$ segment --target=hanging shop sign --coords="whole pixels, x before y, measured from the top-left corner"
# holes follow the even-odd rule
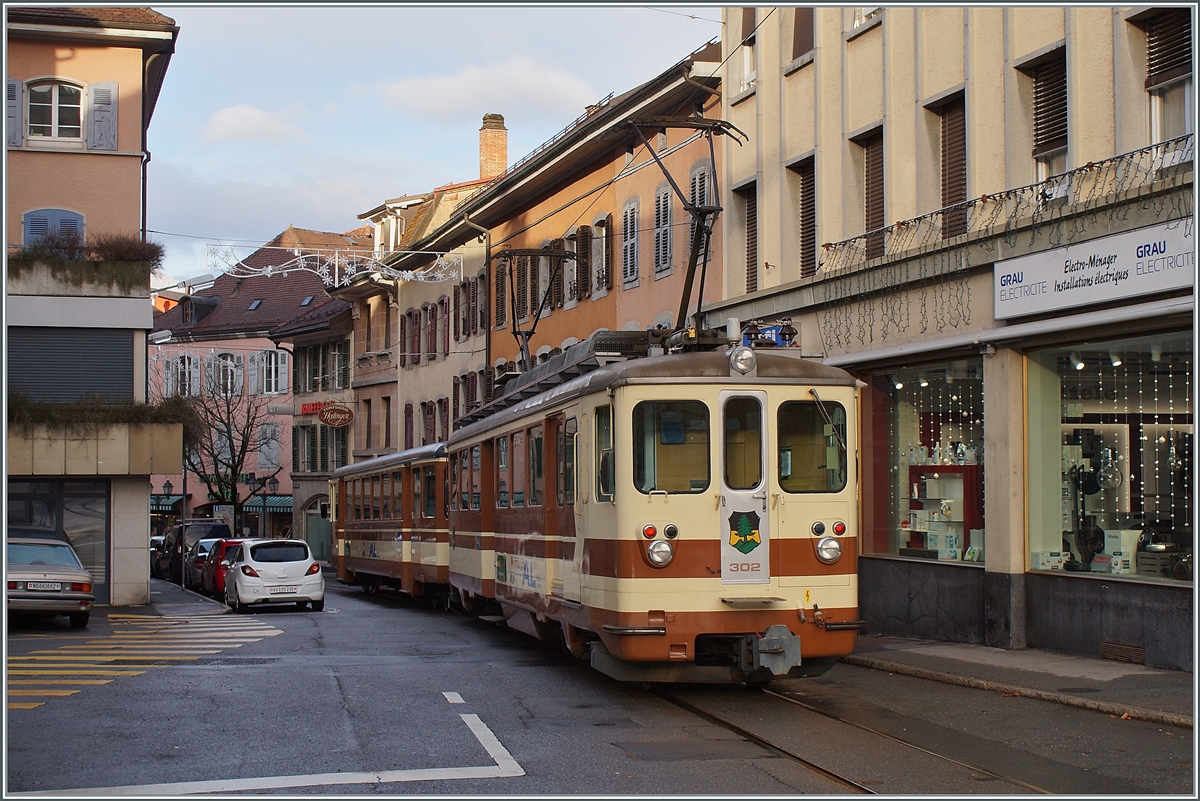
[[[1193,220],[1188,218],[998,262],[994,266],[995,320],[1005,319],[1120,300],[1125,298],[1190,287],[1195,281]]]
[[[345,406],[335,404],[326,406],[320,409],[317,416],[319,421],[328,426],[336,428],[345,426],[352,422],[354,418],[354,414],[353,410]]]

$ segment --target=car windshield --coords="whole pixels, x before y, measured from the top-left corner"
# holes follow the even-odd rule
[[[82,567],[72,549],[67,545],[9,542],[7,549],[7,563],[10,567],[15,566],[52,566],[78,568]]]
[[[185,541],[190,545],[201,539],[205,538],[226,539],[232,536],[229,527],[223,523],[188,526],[185,533]]]
[[[306,546],[302,543],[280,542],[282,543],[265,543],[253,546],[250,550],[252,560],[258,562],[294,562],[303,561],[308,558],[308,551]]]

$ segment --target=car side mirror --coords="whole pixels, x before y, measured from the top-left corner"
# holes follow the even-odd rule
[[[230,561],[226,559],[224,559],[219,562],[220,566],[225,568],[229,568],[231,565]]]

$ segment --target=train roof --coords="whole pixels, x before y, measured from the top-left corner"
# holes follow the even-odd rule
[[[446,453],[446,443],[434,443],[405,450],[397,453],[385,454],[337,468],[332,474],[332,478],[339,478],[401,466],[415,462],[444,457]]]
[[[580,343],[547,363],[509,383],[503,395],[461,420],[451,440],[461,440],[524,416],[537,407],[556,404],[598,391],[638,383],[710,383],[724,381],[733,384],[788,383],[831,386],[855,386],[856,379],[845,370],[801,358],[798,352],[787,349],[756,349],[757,365],[753,373],[743,376],[730,368],[728,350],[710,350],[642,357],[632,345],[639,334],[646,340],[644,332],[602,332],[623,335],[617,341],[627,353],[619,354],[607,349],[607,340]]]

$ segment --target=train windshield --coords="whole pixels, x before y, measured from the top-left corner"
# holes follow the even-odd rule
[[[709,417],[707,405],[697,401],[640,402],[633,411],[634,465],[634,483],[639,492],[697,493],[706,491],[710,483],[709,444]]]
[[[846,409],[838,403],[826,401],[825,407],[831,421],[827,424],[817,403],[792,401],[781,404],[778,414],[778,447],[779,483],[784,491],[792,493],[817,492],[837,492],[845,488],[847,480],[847,451],[839,445],[846,439]]]

